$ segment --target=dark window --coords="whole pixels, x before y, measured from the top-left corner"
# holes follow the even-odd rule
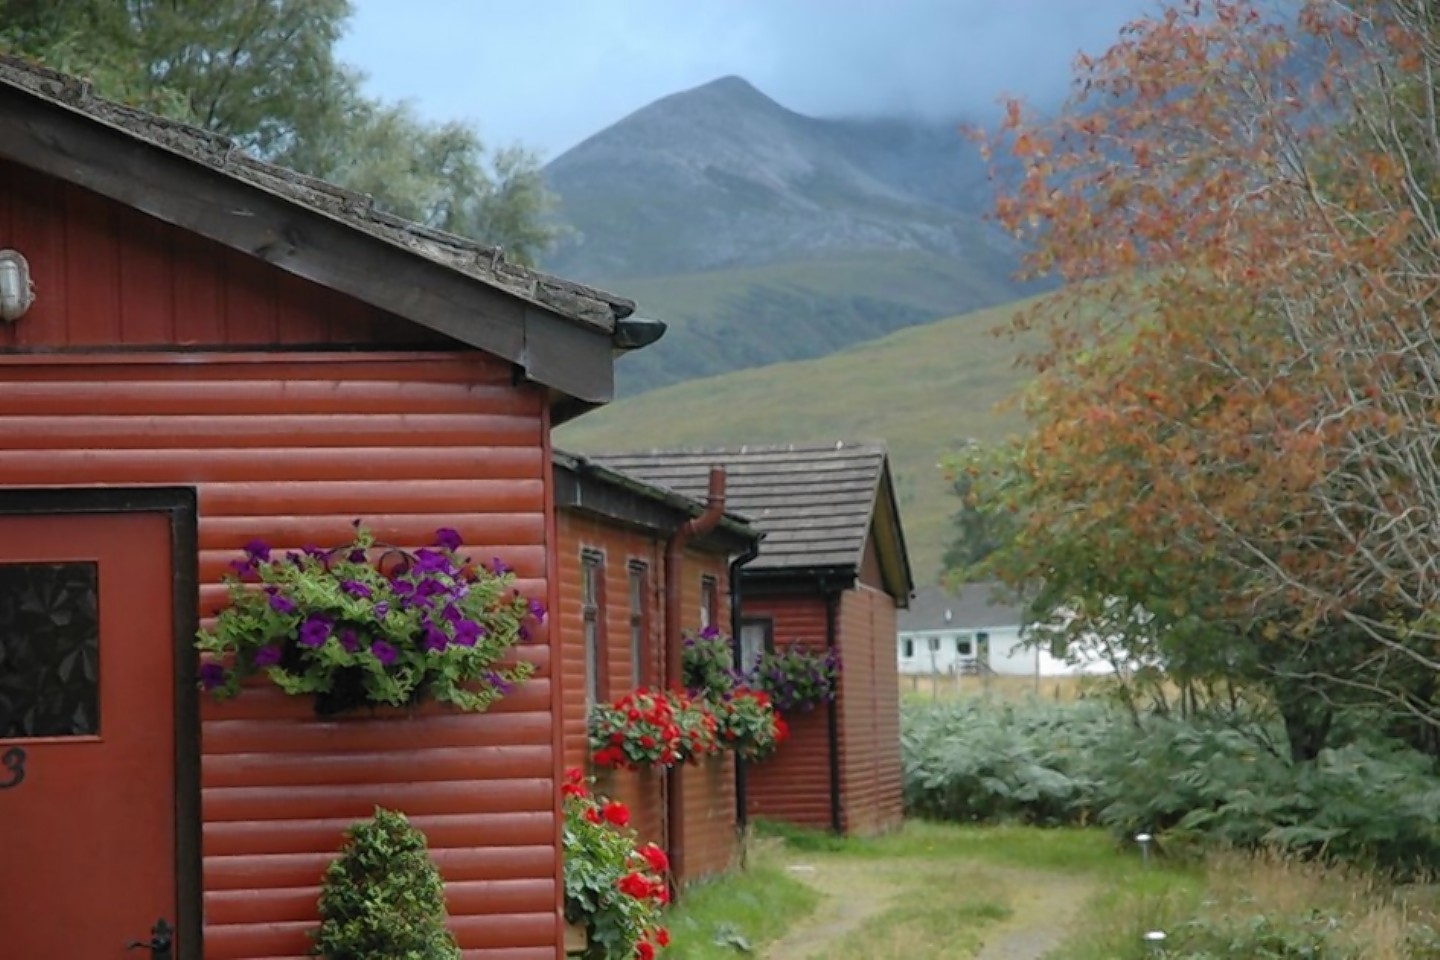
[[[703,576],[701,580],[701,602],[700,619],[702,628],[718,626],[718,584],[715,578],[710,576]]]
[[[928,645],[931,652],[938,652],[940,648],[940,638],[932,636],[933,637],[928,638]]]
[[[972,655],[972,649],[971,640],[967,637],[957,637],[955,640],[955,646],[957,655],[968,657]]]
[[[648,612],[649,582],[649,571],[646,565],[637,561],[630,564],[629,571],[630,642],[631,679],[634,687],[647,685],[649,618]]]
[[[606,698],[604,642],[604,560],[601,554],[587,551],[582,556],[582,604],[586,694],[587,705],[592,705]]]
[[[903,642],[903,658],[910,659],[914,657],[915,652],[913,639],[905,639]]]
[[[757,618],[742,620],[740,640],[741,668],[746,671],[754,669],[758,664],[763,653],[773,651],[773,621],[768,618]]]
[[[0,564],[0,738],[95,735],[99,732],[98,699],[99,644],[98,603],[98,567],[94,562]]]

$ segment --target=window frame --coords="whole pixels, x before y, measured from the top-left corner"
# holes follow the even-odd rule
[[[609,692],[607,656],[605,602],[605,557],[603,551],[587,548],[581,551],[580,559],[581,575],[581,604],[582,636],[585,670],[585,690],[587,707],[608,701]]]
[[[642,560],[632,558],[627,565],[627,579],[629,610],[630,645],[629,649],[632,685],[637,688],[650,685],[651,663],[651,610],[650,606],[651,584],[649,564]]]
[[[714,575],[705,574],[700,577],[700,625],[702,629],[710,627],[719,628],[719,585],[718,580]]]

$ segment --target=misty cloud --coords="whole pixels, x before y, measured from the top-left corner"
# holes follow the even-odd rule
[[[1123,23],[1154,5],[1146,0],[717,0],[688,4],[673,0],[540,0],[530,3],[460,0],[355,0],[356,16],[340,53],[371,76],[371,93],[413,101],[428,117],[471,119],[492,143],[522,142],[551,157],[652,100],[729,74],[741,75],[791,110],[818,115],[911,114],[943,119],[986,117],[1003,93],[1052,103],[1065,94],[1075,53],[1108,47]]]

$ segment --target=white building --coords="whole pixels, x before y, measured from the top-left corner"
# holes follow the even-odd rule
[[[1021,609],[996,599],[997,587],[993,584],[968,584],[953,593],[934,586],[919,588],[907,609],[898,611],[897,656],[901,674],[942,675],[988,671],[1003,675],[1022,676],[1060,676],[1089,672],[1051,655],[1048,651],[1030,648],[1023,643],[1026,635]]]

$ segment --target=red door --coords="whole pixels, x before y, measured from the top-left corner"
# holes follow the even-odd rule
[[[168,516],[161,513],[0,516],[0,939],[0,956],[22,960],[149,960],[149,951],[125,949],[134,940],[148,941],[157,919],[176,923],[174,640],[171,597],[173,561]]]

